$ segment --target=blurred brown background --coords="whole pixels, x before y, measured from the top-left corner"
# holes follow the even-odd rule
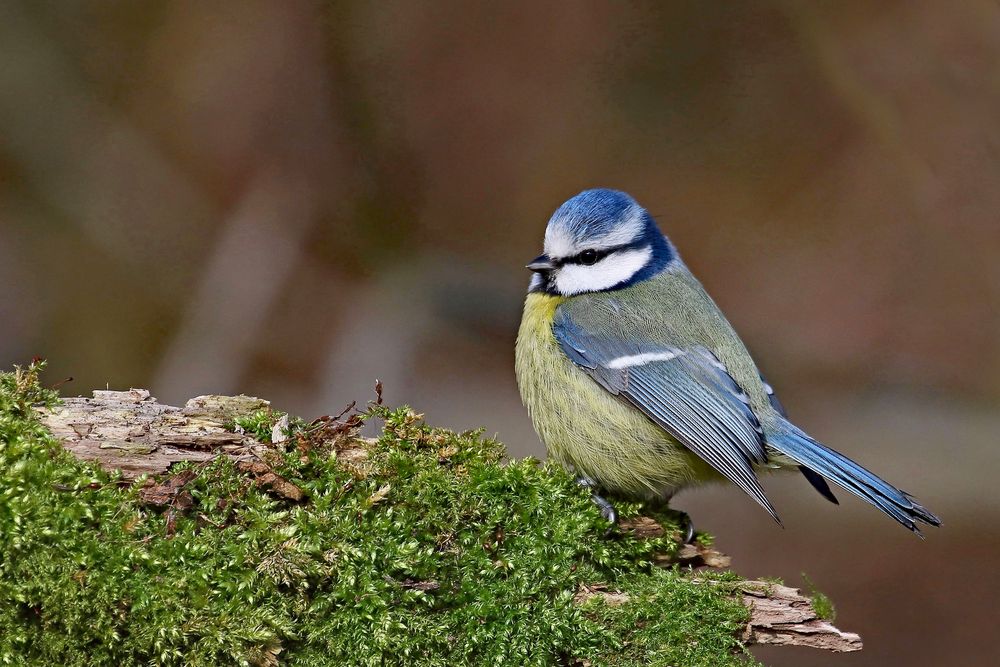
[[[39,354],[51,359],[51,379],[74,375],[65,392],[144,386],[169,403],[200,393],[247,392],[305,417],[337,411],[351,399],[370,399],[375,377],[385,381],[387,401],[413,404],[435,424],[495,430],[515,455],[543,454],[516,394],[511,353],[527,272],[552,209],[583,188],[604,185],[628,190],[651,210],[744,337],[795,418],[805,429],[911,490],[946,520],[924,543],[842,492],[843,507],[831,507],[795,475],[766,481],[787,528],[781,529],[733,487],[686,492],[677,499],[749,576],[781,576],[796,586],[803,570],[838,603],[840,626],[863,633],[866,649],[843,657],[780,648],[758,653],[772,665],[994,665],[1000,557],[997,436],[1000,420],[1000,10],[996,2],[521,3],[69,2],[0,2],[0,361],[7,366]]]

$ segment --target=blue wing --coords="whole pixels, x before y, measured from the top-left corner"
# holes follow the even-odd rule
[[[764,436],[758,420],[748,404],[748,398],[711,351],[704,347],[675,348],[644,341],[632,341],[591,332],[576,324],[565,309],[559,308],[552,329],[564,353],[579,367],[610,392],[629,402],[681,443],[746,492],[780,522],[774,509],[766,497],[753,471],[753,465],[767,463]]]

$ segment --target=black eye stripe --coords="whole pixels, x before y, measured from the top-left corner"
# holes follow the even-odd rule
[[[593,248],[586,249],[572,256],[564,258],[554,259],[553,262],[557,267],[568,264],[585,265],[592,265],[603,259],[609,255],[622,250],[637,249],[646,246],[648,242],[644,240],[639,240],[634,242],[601,249]],[[584,255],[593,251],[595,257],[592,261],[584,262]]]
[[[602,250],[592,249],[587,249],[570,257],[561,260],[561,264],[569,264],[592,265],[614,252],[616,248]]]

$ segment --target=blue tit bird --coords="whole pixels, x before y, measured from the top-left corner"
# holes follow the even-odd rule
[[[597,493],[608,492],[631,498],[668,500],[681,488],[724,479],[733,482],[781,524],[757,477],[763,471],[797,468],[820,494],[837,504],[827,480],[861,498],[919,535],[918,523],[940,526],[940,520],[912,497],[845,456],[821,444],[791,422],[736,332],[647,212],[627,193],[593,188],[570,199],[554,212],[544,234],[544,253],[526,265],[533,272],[516,343],[516,375],[523,402],[550,457],[577,474],[579,482],[591,487],[604,516],[615,523],[614,507]]]

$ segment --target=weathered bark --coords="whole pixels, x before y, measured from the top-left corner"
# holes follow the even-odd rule
[[[251,397],[202,396],[189,400],[182,409],[158,403],[147,390],[133,389],[128,391],[93,391],[93,398],[65,398],[55,410],[41,412],[43,423],[65,448],[80,459],[95,462],[106,470],[121,470],[124,481],[131,481],[145,474],[156,475],[167,472],[171,465],[183,461],[204,462],[221,455],[229,456],[236,460],[255,460],[268,448],[250,436],[233,432],[231,425],[237,417],[248,416],[269,406],[268,401]]]
[[[92,398],[67,398],[53,411],[39,410],[44,424],[69,452],[81,459],[92,461],[107,470],[120,470],[124,481],[130,482],[144,475],[157,476],[168,472],[172,465],[182,461],[205,462],[219,456],[228,456],[270,491],[293,500],[301,499],[301,491],[272,472],[262,458],[271,446],[232,430],[236,419],[269,407],[269,402],[253,397],[202,396],[189,400],[183,408],[161,405],[144,389],[125,391],[95,391]],[[859,635],[843,632],[817,616],[809,599],[793,588],[765,582],[744,581],[736,587],[751,613],[742,639],[748,644],[800,645],[835,651],[857,651],[863,647]],[[183,473],[147,485],[142,492],[143,502],[182,509],[187,502],[183,488],[187,481]],[[677,556],[662,559],[664,565],[679,563],[690,566],[729,567],[729,558],[713,549],[686,544]],[[576,595],[579,602],[600,595],[610,604],[628,604],[628,596],[597,584],[583,589]],[[622,523],[621,528],[641,537],[661,536],[664,529],[651,519],[643,517]],[[337,459],[348,464],[364,451],[358,448]],[[281,428],[276,428],[271,438],[276,443],[286,438]]]
[[[862,641],[858,634],[841,631],[830,623],[818,617],[809,599],[805,597],[795,588],[764,582],[745,582],[741,587],[744,602],[751,610],[751,619],[743,637],[748,644],[769,644],[806,646],[840,652],[859,651],[862,647]]]

